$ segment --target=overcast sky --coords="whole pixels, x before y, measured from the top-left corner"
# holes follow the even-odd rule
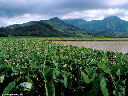
[[[120,17],[120,18],[128,21],[128,0],[0,0],[0,26],[5,26],[13,24],[18,24],[30,21],[35,21],[48,19],[54,17],[58,17],[62,19],[67,19],[82,18],[86,20],[101,20],[106,17],[111,16],[116,16]]]

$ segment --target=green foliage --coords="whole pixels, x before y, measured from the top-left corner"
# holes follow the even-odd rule
[[[120,19],[120,18],[115,16],[112,16],[105,18],[102,20],[98,20],[86,21],[82,19],[74,19],[64,20],[64,22],[75,26],[77,27],[85,30],[89,32],[88,33],[95,35],[93,36],[97,36],[112,37],[117,37],[115,38],[120,37],[128,37],[128,22]]]
[[[104,96],[109,96],[108,89],[106,87],[106,81],[104,77],[101,77],[100,83],[101,89],[102,92]]]
[[[45,86],[46,92],[46,96],[55,96],[55,88],[53,82],[54,81],[47,82],[46,80],[45,82]]]
[[[87,76],[84,72],[81,72],[81,76],[82,76],[84,82],[88,84],[92,81],[88,78],[88,74]]]
[[[117,76],[120,76],[121,74],[120,69],[118,69],[118,71],[116,73]]]
[[[109,74],[111,73],[111,70],[103,63],[100,62],[96,65],[103,70],[105,72]],[[104,60],[105,60],[105,59],[104,58]]]
[[[71,95],[76,96],[80,95],[81,96],[126,96],[128,88],[127,86],[128,66],[128,55],[117,52],[117,53],[107,51],[106,52],[99,50],[94,50],[89,48],[79,47],[68,45],[57,44],[43,41],[43,39],[39,38],[0,38],[0,87],[1,91],[0,94],[19,94],[21,93],[26,96],[34,96],[38,95],[49,96],[66,96]],[[26,85],[25,86],[20,86],[24,84],[29,84],[30,86]]]
[[[15,87],[16,83],[14,80],[13,82],[9,83],[5,88],[2,94],[2,95],[6,95]]]
[[[49,20],[45,21],[44,22],[49,24],[55,28],[56,29],[60,31],[66,35],[72,37],[78,37],[85,36],[89,36],[87,33],[87,31],[82,30],[72,25],[68,24],[56,17]]]
[[[17,36],[36,36],[51,37],[60,37],[64,35],[63,33],[55,29],[51,26],[48,24],[41,22],[37,22],[39,23],[36,23],[32,25],[22,27],[18,27],[11,29],[7,27],[8,28],[4,28],[5,31],[3,31],[6,35]]]
[[[0,37],[5,37],[20,36],[35,36],[50,37],[74,37],[89,36],[86,31],[84,31],[78,28],[68,24],[64,23],[62,20],[58,19],[59,20],[45,20],[37,21],[33,21],[26,23],[20,24],[16,24],[5,27],[0,28]]]

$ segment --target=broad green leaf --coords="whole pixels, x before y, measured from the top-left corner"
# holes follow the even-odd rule
[[[98,65],[97,63],[98,68],[102,68],[103,66],[103,64],[99,62]]]
[[[120,76],[121,74],[120,69],[118,69],[116,73],[117,76]]]
[[[111,70],[103,63],[102,64],[101,62],[96,65],[103,70],[105,72],[109,74],[111,74]]]
[[[106,72],[106,73],[111,74],[111,71],[107,66],[102,69]]]
[[[104,96],[109,96],[108,89],[106,87],[106,82],[104,77],[102,77],[100,81],[100,84],[101,90]]]
[[[46,96],[55,96],[55,85],[54,87],[53,81],[47,82],[46,80],[45,83]]]
[[[88,84],[92,81],[88,78],[88,74],[87,76],[84,72],[81,72],[81,76],[84,82]]]
[[[97,64],[97,60],[94,59],[92,62],[92,64]]]
[[[53,78],[55,81],[56,77],[56,72],[55,71],[57,70],[54,70],[53,73]]]
[[[65,73],[64,76],[64,85],[67,89],[67,77]]]
[[[5,88],[2,94],[2,95],[6,95],[7,94],[14,88],[15,88],[16,83],[15,82],[14,80],[13,82],[9,83]]]
[[[103,60],[104,58],[104,62],[108,62],[108,57],[106,56],[104,56]]]
[[[46,81],[51,81],[53,78],[53,72],[51,68],[46,66],[44,66],[42,72],[43,76]]]
[[[32,85],[33,83],[33,82],[29,75],[26,76],[27,81],[31,83]]]
[[[95,79],[92,83],[92,87],[91,90],[86,93],[85,96],[96,96],[98,91],[100,90],[100,88],[99,79]]]
[[[101,90],[104,96],[109,96],[108,89],[106,88],[101,88]]]

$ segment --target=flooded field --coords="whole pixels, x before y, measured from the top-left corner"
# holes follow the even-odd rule
[[[52,41],[55,43],[63,44],[76,46],[80,47],[85,46],[83,47],[90,48],[100,50],[105,50],[103,51],[110,50],[116,52],[122,52],[124,54],[128,53],[128,41]]]

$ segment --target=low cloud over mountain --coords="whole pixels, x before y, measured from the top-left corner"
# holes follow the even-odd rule
[[[111,15],[118,16],[124,20],[128,20],[128,6],[127,8],[128,1],[126,0],[30,0],[0,0],[0,26],[4,26],[17,23],[21,23],[30,21],[44,19],[48,19],[55,16],[59,17],[63,19],[76,18],[82,18],[88,20],[97,20],[105,18],[103,17],[113,16]]]

